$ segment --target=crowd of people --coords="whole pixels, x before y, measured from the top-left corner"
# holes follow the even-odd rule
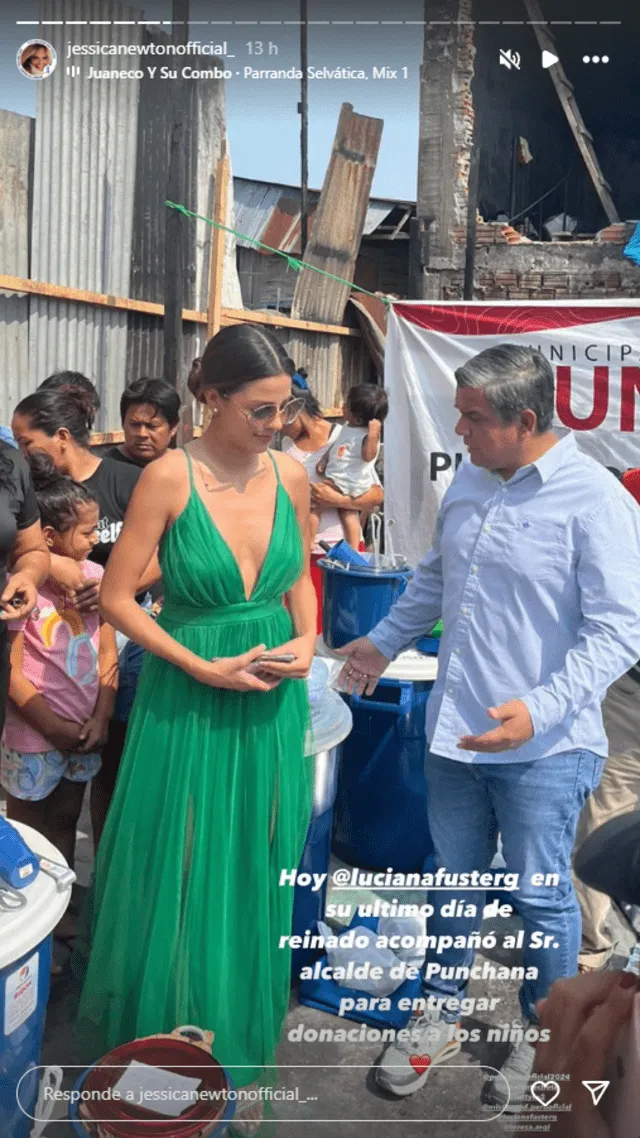
[[[71,946],[79,994],[77,1026],[95,1058],[125,1041],[195,1022],[215,1030],[217,1055],[240,1088],[270,1081],[289,998],[291,960],[279,944],[291,929],[292,891],[279,888],[280,871],[299,865],[314,796],[306,684],[320,628],[314,574],[327,542],[362,543],[362,521],[384,496],[375,467],[387,404],[382,389],[355,388],[346,403],[345,453],[307,383],[273,333],[245,324],[219,331],[190,370],[189,390],[206,407],[208,422],[201,436],[177,448],[181,401],[162,379],[139,379],[121,395],[124,442],[101,458],[89,445],[100,398],[87,377],[57,372],[17,405],[0,453],[1,678],[8,701],[0,765],[8,816],[43,832],[73,865],[76,827],[88,782],[96,857],[88,903],[81,916],[71,908],[55,932]],[[469,453],[444,497],[432,547],[383,624],[344,649],[344,689],[370,695],[391,660],[444,619],[438,675],[427,711],[429,824],[439,866],[461,873],[490,868],[499,832],[508,868],[520,876],[516,905],[526,932],[521,1008],[525,1024],[541,1025],[557,1005],[554,982],[608,965],[613,950],[604,895],[580,886],[584,931],[571,868],[574,848],[610,815],[637,807],[639,794],[640,511],[626,485],[552,429],[555,379],[539,352],[507,345],[477,355],[456,373],[458,430]],[[422,1087],[430,1068],[461,1048],[452,1035],[474,953],[453,947],[437,957],[443,973],[424,980],[425,1010],[411,1020],[408,1043],[393,1043],[376,1069],[379,1086],[401,1097]],[[517,1105],[534,1064],[534,1047],[523,1042],[503,1069]],[[468,936],[479,929],[482,905],[476,918],[431,919],[429,932]],[[238,1112],[234,1131],[247,1136],[266,1124],[260,1101]],[[484,1099],[505,1105],[498,1080]]]
[[[337,435],[275,336],[249,325],[220,331],[191,369],[188,387],[208,409],[209,426],[183,449],[175,446],[181,410],[177,391],[160,379],[138,379],[122,393],[121,410],[124,441],[102,456],[91,449],[91,432],[101,403],[93,383],[76,372],[58,372],[17,405],[0,451],[3,470],[4,557],[11,570],[2,598],[5,689],[8,697],[0,770],[9,817],[47,835],[73,867],[77,824],[88,782],[96,859],[88,904],[82,914],[72,906],[56,930],[56,942],[73,950],[71,965],[82,983],[77,1025],[94,1057],[123,1041],[187,1022],[215,1023],[217,1053],[240,1085],[267,1078],[289,998],[290,959],[278,946],[291,924],[292,899],[278,885],[280,867],[298,865],[309,825],[313,788],[312,761],[304,751],[309,729],[306,679],[315,650],[318,599],[311,578],[311,492],[306,468],[310,444],[320,460]],[[321,532],[353,525],[354,513],[381,502],[379,479],[366,472],[368,493],[352,496],[318,479],[317,516]],[[237,1119],[236,1132],[252,1132],[262,1119]],[[366,452],[350,458],[351,474],[372,461]],[[368,419],[351,429],[363,450]],[[248,896],[259,936],[247,935]],[[279,433],[291,454],[270,448]]]

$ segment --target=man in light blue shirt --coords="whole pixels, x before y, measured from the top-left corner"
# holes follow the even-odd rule
[[[611,473],[579,450],[573,436],[553,433],[554,379],[550,364],[534,349],[505,345],[482,352],[456,371],[458,426],[471,460],[462,464],[443,500],[432,547],[388,617],[366,637],[347,646],[343,680],[348,690],[371,693],[391,660],[444,619],[438,677],[427,706],[427,755],[428,817],[438,865],[458,874],[489,869],[500,833],[508,869],[520,877],[513,900],[525,926],[524,977],[520,999],[524,1020],[536,1024],[536,1005],[557,978],[575,974],[580,943],[580,912],[571,883],[570,862],[578,816],[586,799],[599,782],[608,747],[600,708],[607,689],[640,657],[640,510]],[[380,1085],[397,1095],[411,1094],[426,1082],[425,1054],[433,1065],[460,1051],[453,1032],[475,952],[454,947],[436,956],[428,951],[423,979],[426,1011],[410,1024],[411,1040],[389,1047],[376,1074]],[[514,1051],[484,1100],[504,1106],[508,1081],[515,1110],[525,1091],[535,1051],[526,1041]],[[467,937],[481,927],[484,894],[477,891],[452,895],[477,906],[476,918],[430,918],[428,934]],[[452,898],[437,892],[429,899],[438,907]]]

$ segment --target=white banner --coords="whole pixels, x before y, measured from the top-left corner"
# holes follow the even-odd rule
[[[389,314],[385,359],[385,383],[391,408],[385,427],[385,521],[393,521],[391,534],[395,551],[404,553],[413,566],[429,548],[440,502],[466,452],[461,439],[456,435],[455,370],[479,351],[507,342],[539,349],[551,363],[556,373],[556,426],[574,430],[579,446],[602,463],[621,472],[640,465],[640,302],[626,301],[614,305],[577,301],[551,305],[541,302],[509,304],[406,302],[395,304]]]

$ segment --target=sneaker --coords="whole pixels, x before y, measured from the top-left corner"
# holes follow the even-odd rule
[[[507,1113],[518,1113],[522,1111],[535,1059],[535,1048],[524,1040],[512,1050],[501,1069],[501,1073],[507,1081],[509,1092],[503,1080],[499,1079],[485,1083],[481,1096],[483,1104],[500,1107]]]
[[[437,1012],[428,1011],[412,1018],[405,1030],[411,1033],[407,1040],[398,1039],[387,1048],[376,1070],[376,1081],[381,1088],[397,1096],[408,1096],[422,1088],[426,1082],[430,1067],[443,1063],[460,1052],[461,1044],[450,1037],[454,1030],[461,1026],[459,1022],[453,1024],[443,1021]]]

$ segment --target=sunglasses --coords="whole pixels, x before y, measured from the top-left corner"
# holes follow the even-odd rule
[[[299,416],[304,406],[304,399],[293,397],[280,406],[273,404],[266,404],[248,410],[239,408],[249,422],[265,425],[271,423],[280,415],[284,426],[292,424]]]

